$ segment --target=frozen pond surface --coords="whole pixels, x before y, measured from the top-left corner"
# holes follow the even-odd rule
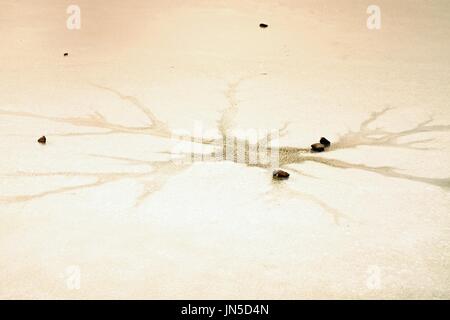
[[[289,298],[450,298],[450,108],[450,4],[446,1],[378,1],[382,14],[382,30],[367,30],[366,1],[269,1],[169,1],[76,1],[81,9],[82,29],[70,31],[66,27],[66,5],[60,1],[6,1],[2,2],[0,68],[0,298]],[[289,180],[273,182],[270,168],[229,161],[181,163],[171,161],[171,129],[193,130],[199,122],[203,128],[286,129],[280,141],[281,166],[291,174]],[[303,150],[324,135],[334,143],[329,151],[316,155]],[[45,133],[48,143],[40,146],[35,140]],[[258,28],[262,21],[270,26],[265,29]]]

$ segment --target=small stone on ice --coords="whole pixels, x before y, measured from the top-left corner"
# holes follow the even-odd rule
[[[263,23],[262,22],[259,26],[261,27],[259,28],[266,28],[269,26],[267,24]]]
[[[325,137],[321,137],[320,142],[320,143],[326,147],[329,147],[331,144],[331,142],[327,139]]]
[[[44,144],[46,143],[46,138],[47,137],[43,136],[41,137],[37,140],[39,143]]]
[[[64,53],[64,57],[68,56],[68,53]]]
[[[289,173],[282,170],[275,170],[273,173],[273,178],[276,179],[288,179],[290,175]]]
[[[315,143],[311,145],[311,150],[315,152],[320,152],[324,151],[325,147],[323,144],[319,143]]]

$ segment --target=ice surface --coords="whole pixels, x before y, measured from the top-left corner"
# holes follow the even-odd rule
[[[362,1],[150,1],[139,0],[77,1],[82,13],[81,30],[66,30],[66,7],[62,1],[3,1],[0,22],[2,48],[0,52],[0,298],[292,298],[450,298],[450,193],[449,104],[450,4],[444,1],[377,1],[382,11],[382,28],[378,32],[366,29],[366,3]],[[172,147],[171,128],[193,131],[197,122],[205,128],[277,129],[289,123],[282,139],[282,167],[291,174],[289,180],[273,182],[271,168],[231,162],[176,163],[168,155]],[[313,155],[303,150],[323,135],[333,143],[330,151]],[[48,144],[40,145],[35,140],[45,133]],[[79,271],[79,288],[72,283]],[[260,30],[261,20],[270,26]]]

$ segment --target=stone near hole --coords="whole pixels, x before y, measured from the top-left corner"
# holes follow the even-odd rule
[[[276,179],[288,179],[290,175],[289,173],[282,170],[275,170],[273,173],[273,178]]]
[[[47,137],[43,136],[41,137],[37,140],[37,141],[42,144],[46,144],[46,138]]]
[[[331,142],[327,139],[325,137],[321,137],[320,142],[320,143],[326,147],[329,147],[331,144]]]
[[[323,152],[325,148],[326,147],[322,144],[320,143],[316,143],[311,145],[311,150],[314,152]]]

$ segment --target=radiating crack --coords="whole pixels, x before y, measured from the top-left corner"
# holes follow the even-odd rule
[[[352,163],[341,160],[329,158],[335,150],[344,150],[364,146],[372,146],[393,147],[410,149],[427,150],[423,145],[433,139],[418,139],[402,143],[400,139],[422,133],[450,132],[450,125],[434,125],[432,118],[426,120],[409,129],[397,132],[391,132],[381,128],[370,128],[378,119],[388,113],[392,108],[386,108],[380,111],[374,112],[360,124],[359,131],[350,131],[340,136],[325,155],[311,153],[308,148],[300,148],[287,146],[275,147],[270,145],[270,138],[266,141],[257,141],[258,148],[262,148],[269,154],[277,148],[280,167],[308,177],[312,176],[288,165],[310,162],[316,163],[337,169],[352,169],[365,171],[388,177],[429,184],[446,189],[450,189],[450,178],[433,178],[423,177],[402,173],[399,169],[387,166],[376,167],[363,164]],[[27,201],[51,195],[100,186],[125,179],[133,179],[142,184],[142,191],[136,200],[136,205],[140,204],[148,197],[156,191],[161,189],[170,177],[178,174],[190,166],[192,162],[175,161],[171,158],[163,161],[151,161],[105,155],[91,155],[91,156],[120,162],[127,166],[143,165],[152,168],[147,172],[113,172],[109,173],[69,172],[23,172],[0,174],[0,176],[15,177],[51,176],[82,177],[94,178],[94,181],[78,185],[61,187],[29,195],[7,196],[0,196],[0,202],[11,203]],[[125,95],[115,89],[96,84],[91,84],[96,88],[113,94],[122,100],[134,106],[145,115],[148,122],[148,126],[127,126],[108,121],[104,115],[98,112],[78,117],[64,117],[48,116],[34,113],[0,110],[0,115],[6,116],[46,120],[66,124],[91,130],[87,132],[74,132],[54,134],[60,136],[106,135],[117,134],[147,135],[162,138],[174,138],[168,125],[159,119],[153,111],[133,96]],[[240,158],[248,167],[257,167],[272,170],[271,166],[266,163],[250,163],[248,154],[249,141],[231,137],[235,118],[238,112],[238,105],[237,92],[241,83],[252,77],[244,77],[230,84],[225,92],[228,105],[221,113],[217,123],[217,127],[223,141],[225,150],[228,139],[242,143],[246,146],[244,158]],[[313,202],[332,216],[334,222],[338,223],[345,215],[316,196],[284,187],[286,195],[297,197]],[[214,140],[208,139],[203,140],[188,135],[187,140],[199,144],[218,147]],[[278,131],[280,137],[287,133],[288,121]],[[204,161],[204,156],[193,157],[190,159]],[[237,162],[238,158],[236,153],[231,160]],[[212,159],[215,154],[208,154]]]

